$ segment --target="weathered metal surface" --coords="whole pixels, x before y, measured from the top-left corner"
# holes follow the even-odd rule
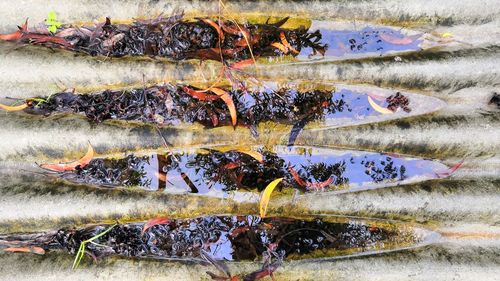
[[[495,1],[390,1],[287,1],[227,2],[227,8],[235,15],[245,12],[249,16],[288,16],[325,21],[343,22],[351,28],[370,24],[399,27],[425,34],[452,34],[450,41],[437,48],[428,48],[422,51],[293,64],[274,63],[259,64],[255,75],[257,79],[280,82],[284,85],[316,85],[325,83],[414,93],[444,101],[442,107],[433,113],[382,122],[325,128],[312,124],[299,134],[295,144],[401,154],[434,159],[451,166],[465,158],[464,165],[448,178],[341,194],[331,192],[307,193],[293,198],[292,194],[274,197],[269,206],[268,215],[297,216],[308,214],[335,215],[395,220],[438,232],[441,237],[428,246],[376,255],[321,261],[287,261],[274,273],[277,280],[494,280],[500,276],[500,158],[500,111],[489,99],[500,90],[500,8]],[[142,221],[159,216],[185,218],[213,214],[258,214],[257,196],[236,194],[223,199],[182,194],[155,193],[136,190],[109,190],[55,180],[36,173],[40,171],[35,163],[69,161],[81,157],[89,140],[99,154],[123,156],[129,153],[151,151],[166,152],[154,126],[108,122],[94,126],[83,118],[67,116],[35,117],[19,113],[8,114],[0,112],[0,233],[45,231],[67,226],[80,226],[90,223]],[[102,59],[31,46],[16,48],[15,44],[0,41],[0,103],[9,103],[5,97],[26,98],[59,91],[64,87],[86,92],[111,87],[128,87],[161,82],[208,83],[218,74],[219,66],[216,62],[171,64],[152,60]],[[0,280],[87,280],[91,279],[170,280],[209,280],[205,266],[175,262],[108,258],[96,265],[87,259],[79,270],[71,270],[73,256],[51,252],[44,256],[1,252],[0,257]],[[45,1],[1,2],[0,7],[0,33],[13,32],[12,27],[29,17],[32,23],[42,22],[50,10],[63,22],[88,22],[108,16],[118,19],[153,16],[160,12],[169,14],[176,8],[183,9],[188,16],[217,15],[217,1],[111,1]],[[291,126],[264,124],[258,128],[260,137],[255,138],[248,129],[165,127],[161,129],[167,141],[177,148],[218,145],[259,146],[270,147],[287,144]],[[248,273],[261,267],[261,261],[228,263],[232,273]]]

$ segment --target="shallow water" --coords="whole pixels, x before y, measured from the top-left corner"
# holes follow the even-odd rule
[[[262,191],[274,178],[285,177],[282,189],[294,188],[311,192],[324,190],[342,192],[349,192],[404,184],[443,177],[439,175],[447,171],[448,167],[436,161],[377,153],[296,146],[292,148],[277,145],[272,151],[256,147],[251,150],[238,150],[220,151],[217,146],[206,149],[201,149],[184,152],[173,152],[173,154],[131,155],[121,159],[105,158],[95,158],[86,166],[73,172],[60,174],[62,178],[72,181],[110,188],[119,187],[138,187],[151,191],[161,190],[167,193],[194,193],[225,196],[231,191]]]
[[[227,3],[231,15],[256,14],[259,19],[271,14],[275,20],[287,15],[297,18],[311,18],[311,28],[342,37],[339,41],[329,39],[332,52],[328,59],[307,58],[306,52],[293,61],[286,57],[259,62],[254,78],[264,81],[274,81],[282,86],[312,89],[335,85],[338,92],[353,91],[366,98],[360,101],[359,109],[367,105],[367,93],[372,91],[386,97],[399,91],[410,96],[412,107],[410,114],[400,110],[391,115],[373,111],[359,120],[345,112],[347,118],[330,118],[306,124],[295,139],[296,148],[307,146],[316,149],[344,149],[376,156],[380,153],[401,153],[404,161],[431,158],[420,163],[449,167],[465,159],[463,165],[449,177],[422,181],[418,178],[395,187],[383,182],[379,188],[369,188],[355,192],[310,192],[293,196],[277,188],[272,194],[268,210],[268,216],[295,217],[305,214],[336,214],[358,222],[352,216],[388,219],[407,222],[408,229],[431,229],[442,236],[422,247],[362,255],[323,260],[312,259],[286,260],[274,273],[276,280],[454,280],[495,280],[499,273],[499,182],[500,161],[496,152],[500,149],[498,109],[488,103],[500,85],[498,11],[495,1],[388,1],[324,1],[318,2],[276,1],[271,9],[267,1]],[[19,113],[5,114],[0,113],[0,233],[36,232],[70,226],[83,227],[90,223],[104,225],[118,220],[123,224],[165,216],[173,219],[200,217],[209,214],[233,214],[249,215],[258,213],[258,196],[233,195],[223,199],[215,197],[140,191],[136,188],[98,188],[42,176],[36,163],[53,163],[71,161],[82,156],[89,140],[96,149],[98,157],[124,158],[128,155],[164,155],[168,152],[154,127],[143,124],[107,121],[97,126],[78,116],[63,115],[41,118]],[[34,47],[15,48],[12,43],[0,43],[0,80],[3,92],[1,103],[10,103],[5,97],[26,98],[62,91],[56,85],[87,93],[109,87],[142,87],[144,78],[149,84],[160,82],[195,84],[210,84],[219,71],[219,63],[192,63],[167,64],[162,62],[119,59],[105,60]],[[61,280],[117,279],[144,280],[192,280],[209,279],[207,266],[170,261],[140,260],[109,257],[97,265],[87,258],[78,270],[70,270],[75,256],[54,252],[42,256],[0,252],[0,279]],[[43,21],[49,11],[55,10],[61,22],[89,22],[107,15],[119,19],[155,15],[160,11],[170,12],[176,7],[183,8],[189,16],[217,14],[217,2],[195,1],[166,2],[162,1],[110,1],[105,2],[93,1],[54,2],[36,1],[6,3],[0,11],[0,32],[6,33],[29,16],[33,23]],[[211,147],[215,144],[226,144],[231,149],[255,147],[270,151],[281,144],[280,156],[291,157],[287,145],[294,124],[280,125],[265,123],[258,127],[259,137],[255,138],[248,128],[225,127],[208,129],[195,125],[160,128],[166,139],[175,151],[190,151],[194,147]],[[396,38],[412,37],[415,41],[407,46],[386,44],[387,50],[376,50],[381,42],[369,41],[361,50],[351,49],[349,37],[354,36],[357,44],[363,30],[388,30]],[[228,262],[232,274],[246,274],[262,268],[262,261]],[[303,158],[321,162],[321,152]],[[378,104],[387,107],[383,100],[373,99]]]

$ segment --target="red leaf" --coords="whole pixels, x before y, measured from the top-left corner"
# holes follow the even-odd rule
[[[148,221],[144,224],[143,231],[142,229],[141,235],[144,235],[145,232],[152,227],[156,225],[167,224],[171,223],[169,222],[171,221],[167,218],[163,217],[159,217]]]
[[[308,182],[306,186],[306,188],[310,189],[314,189],[316,190],[321,189],[330,185],[333,181],[333,177],[331,177],[325,181],[316,183],[312,183]]]
[[[300,186],[305,187],[307,185],[305,181],[301,179],[301,178],[297,171],[291,166],[289,166],[289,170],[295,180]]]
[[[231,162],[223,166],[223,168],[229,170],[237,168],[241,165],[235,162]]]
[[[453,173],[458,169],[460,168],[463,163],[464,163],[465,159],[463,159],[458,163],[452,166],[448,169],[442,172],[440,172],[436,173],[439,178],[442,178],[450,176]]]

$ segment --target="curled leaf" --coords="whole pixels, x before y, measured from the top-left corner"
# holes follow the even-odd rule
[[[89,143],[87,152],[82,158],[77,161],[72,162],[64,164],[43,164],[39,167],[49,170],[58,172],[71,171],[75,170],[78,166],[81,168],[85,167],[91,161],[94,156],[94,150],[93,148]]]
[[[306,188],[310,190],[311,189],[317,190],[322,189],[332,184],[333,180],[333,177],[331,177],[325,181],[321,182],[314,183],[308,182],[306,186]]]
[[[214,28],[217,32],[219,36],[221,42],[224,41],[224,34],[221,29],[221,28],[218,24],[213,21],[209,19],[202,19],[203,22],[209,25]]]
[[[167,218],[163,217],[159,217],[159,218],[152,219],[148,221],[144,224],[143,229],[141,233],[141,235],[144,235],[145,232],[152,227],[156,225],[165,224],[171,223],[169,222],[171,221]]]
[[[236,151],[246,154],[250,156],[256,160],[262,163],[264,162],[264,156],[260,153],[255,151],[242,149],[240,149]]]
[[[260,217],[263,218],[265,217],[267,211],[267,207],[272,193],[275,188],[283,179],[284,178],[279,178],[274,180],[270,183],[267,186],[264,190],[261,198],[259,206],[260,206]]]
[[[10,112],[19,111],[24,109],[28,107],[29,106],[25,103],[17,106],[9,106],[1,104],[0,105],[0,109],[2,109]]]
[[[368,101],[372,108],[376,111],[383,114],[390,114],[394,113],[394,112],[386,108],[384,108],[375,103],[371,97],[369,96],[367,96]]]
[[[218,99],[219,97],[220,96],[213,95],[209,95],[204,92],[195,90],[185,86],[183,87],[183,91],[192,97],[199,100],[204,101],[213,101]]]
[[[219,88],[211,88],[211,91],[221,98],[226,104],[228,106],[232,121],[232,125],[236,127],[237,119],[237,114],[235,106],[232,98],[229,94],[229,93]]]
[[[302,179],[296,170],[291,166],[289,166],[289,171],[292,175],[295,180],[300,186],[305,187],[306,187],[307,183],[303,180]]]

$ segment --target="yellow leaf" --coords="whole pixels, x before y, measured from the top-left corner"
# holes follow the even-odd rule
[[[267,207],[272,193],[275,188],[283,179],[284,178],[279,178],[277,179],[276,179],[270,183],[268,185],[263,192],[260,202],[260,217],[263,218],[265,217],[267,211]]]
[[[264,161],[263,156],[261,153],[255,151],[242,149],[237,150],[237,151],[248,155],[260,162],[262,163]]]
[[[24,109],[28,107],[28,105],[24,103],[25,104],[23,104],[16,106],[9,106],[1,104],[0,105],[0,109],[2,109],[10,112],[15,111],[19,111]]]
[[[390,114],[394,113],[394,112],[386,108],[384,108],[375,103],[371,97],[369,95],[368,97],[368,101],[372,108],[376,111],[383,114]]]
[[[441,37],[444,38],[449,38],[453,36],[452,33],[448,32],[446,32],[442,34]]]

